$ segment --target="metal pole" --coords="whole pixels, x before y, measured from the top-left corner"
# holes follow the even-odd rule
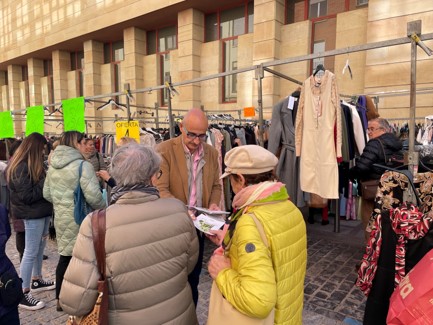
[[[127,118],[128,126],[130,121],[131,118],[130,107],[130,102],[129,97],[130,96],[126,95],[126,104],[127,114]],[[124,86],[125,92],[129,91],[130,89],[130,85],[129,83],[125,83]]]
[[[171,93],[171,91],[169,87],[166,87],[168,95],[168,109],[169,127],[169,133],[170,139],[174,138],[174,123],[172,113]],[[166,78],[165,82],[167,83],[167,81],[170,86],[171,82],[171,75],[167,75]]]
[[[156,115],[155,124],[157,129],[159,129],[159,106],[157,102],[155,102],[154,106],[155,104]]]
[[[262,89],[262,80],[264,76],[264,72],[263,65],[259,65],[256,69],[255,72],[256,78],[258,82],[258,106],[259,116],[258,135],[259,145],[263,147],[264,147],[263,132],[263,110]]]
[[[409,151],[408,158],[409,170],[414,176],[417,172],[418,168],[418,153],[415,153],[414,147],[415,141],[415,127],[416,105],[416,73],[417,51],[417,46],[416,42],[412,36],[421,34],[421,20],[416,20],[418,21],[408,22],[407,27],[407,33],[411,40],[411,65],[410,88],[410,98],[409,139]]]

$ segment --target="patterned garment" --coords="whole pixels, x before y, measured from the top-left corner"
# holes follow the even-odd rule
[[[418,210],[416,206],[411,203],[403,203],[401,207],[402,208],[392,209],[390,215],[392,227],[397,236],[396,255],[396,260],[395,267],[396,271],[395,276],[395,287],[399,284],[401,280],[405,275],[405,262],[406,246],[407,240],[416,240],[424,237],[429,230],[433,220],[432,219],[431,214],[424,214]]]
[[[404,203],[405,193],[410,185],[407,176],[401,173],[388,171],[382,175],[378,193],[376,197],[373,213],[368,227],[371,231],[370,238],[366,247],[366,251],[362,259],[361,265],[358,271],[358,277],[356,284],[366,296],[369,294],[376,271],[382,240],[382,233],[381,224],[382,214],[389,213],[392,223],[392,227],[397,235],[398,241],[396,249],[396,265],[395,286],[399,283],[401,278],[405,275],[405,245],[408,239],[417,239],[421,238],[426,234],[432,223],[432,215],[433,193],[433,173],[420,173],[415,176],[413,182],[418,196],[420,200],[420,205],[416,206],[411,203]]]

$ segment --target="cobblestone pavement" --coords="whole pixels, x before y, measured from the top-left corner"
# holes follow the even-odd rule
[[[362,255],[362,234],[360,221],[341,221],[340,233],[333,232],[332,218],[331,224],[326,226],[316,223],[312,225],[307,223],[308,237],[308,255],[307,274],[305,282],[305,296],[303,324],[314,325],[329,325],[346,324],[344,321],[346,317],[362,321],[363,313],[365,306],[365,296],[353,285],[357,275],[354,270],[355,265],[360,259]],[[46,304],[46,308],[36,311],[29,311],[20,309],[21,324],[41,325],[50,324],[57,325],[66,323],[67,317],[64,313],[56,311],[55,290],[33,294],[37,298],[43,300]],[[204,263],[204,267],[199,284],[200,296],[197,314],[201,325],[206,323],[208,304],[211,285],[211,279],[205,266],[215,246],[207,240]],[[54,280],[58,257],[55,243],[48,240],[46,253],[49,257],[43,264],[43,273],[46,278]],[[19,258],[15,249],[14,234],[7,244],[7,253],[17,268],[19,268]]]

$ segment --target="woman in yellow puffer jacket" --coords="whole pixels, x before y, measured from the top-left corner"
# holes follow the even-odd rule
[[[276,181],[273,170],[279,160],[274,155],[262,147],[254,145],[235,147],[227,153],[225,159],[226,168],[222,178],[228,176],[235,196],[233,202],[234,213],[230,218],[230,223],[222,244],[225,254],[216,251],[209,262],[208,269],[218,288],[227,301],[240,312],[252,318],[265,319],[274,310],[274,324],[302,324],[303,296],[304,281],[306,270],[307,251],[306,228],[302,214],[290,200],[284,184]],[[256,217],[263,227],[269,248],[264,243],[252,215]],[[207,236],[215,242],[224,235],[220,232],[214,232],[215,236]]]

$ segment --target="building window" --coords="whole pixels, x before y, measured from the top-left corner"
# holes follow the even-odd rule
[[[254,22],[254,4],[251,0],[242,5],[234,8],[225,10],[221,10],[217,12],[206,15],[205,20],[205,42],[221,40],[223,51],[223,72],[236,70],[238,61],[237,56],[237,46],[238,42],[237,37],[240,35],[253,32]],[[234,102],[237,98],[237,74],[223,77],[222,84],[223,94],[222,98],[223,102]]]
[[[157,54],[159,59],[160,65],[160,83],[163,84],[170,75],[170,51],[177,48],[177,26],[171,26],[147,32],[147,54]],[[169,94],[167,89],[163,89],[161,92],[161,106],[168,106],[168,98]]]
[[[325,41],[317,41],[319,42],[315,42],[313,46],[313,54],[315,54],[326,51],[325,50]],[[323,57],[319,58],[313,59],[312,70],[315,71],[316,67],[320,64],[324,65],[325,59],[326,58]]]
[[[83,71],[84,67],[84,52],[82,51],[78,51],[70,53],[71,65],[71,71],[77,71],[76,78],[76,83],[78,91],[78,96],[84,96],[84,75]]]
[[[22,75],[22,81],[28,81],[28,68],[27,66],[23,66],[21,67]]]
[[[309,18],[315,18],[328,15],[327,14],[327,0],[310,0],[309,11]]]
[[[44,76],[48,78],[47,79],[48,89],[47,88],[49,104],[55,104],[54,91],[53,71],[53,67],[52,60],[45,60],[43,61],[44,71]],[[54,110],[54,105],[49,108]]]
[[[119,92],[122,90],[121,79],[121,71],[120,64],[124,59],[124,46],[123,41],[112,42],[104,44],[104,64],[111,63],[113,79],[112,77],[112,86],[113,84],[112,91],[115,92]],[[119,100],[116,96],[115,100],[117,101]]]
[[[20,90],[20,94],[22,102],[26,107],[29,106],[30,101],[30,97],[28,87],[29,87],[28,78],[28,68],[26,64],[25,66],[21,66],[21,73],[22,77],[21,79],[25,84],[25,88]]]
[[[223,61],[224,59],[223,66],[224,72],[236,70],[237,68],[237,49],[238,39],[236,38],[231,40],[223,41]],[[223,82],[224,83],[223,90],[223,102],[231,102],[236,101],[237,97],[237,74],[233,74],[224,77]]]
[[[250,1],[241,6],[234,8],[220,11],[206,15],[205,20],[205,40],[206,42],[218,40],[253,32],[254,20],[254,3]]]
[[[357,0],[357,6],[369,5],[368,4],[368,0]]]

